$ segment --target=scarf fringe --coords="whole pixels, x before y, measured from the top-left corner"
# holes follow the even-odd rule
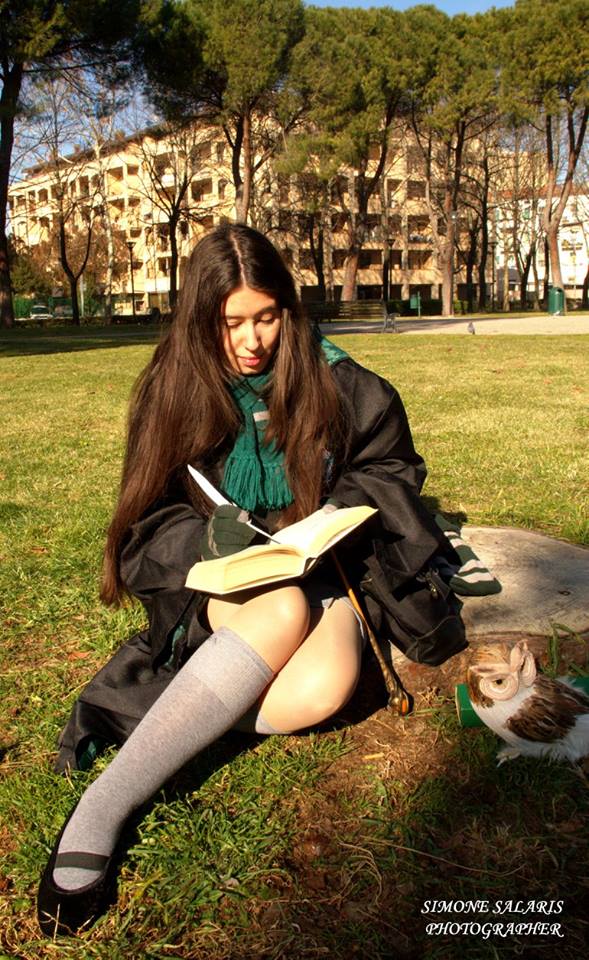
[[[279,463],[272,464],[269,470],[265,470],[263,465],[257,456],[234,457],[230,454],[226,461],[223,482],[224,492],[242,508],[249,511],[254,511],[262,506],[269,510],[279,510],[289,505],[293,498],[283,470]]]

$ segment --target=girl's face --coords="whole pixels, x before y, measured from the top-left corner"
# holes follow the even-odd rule
[[[279,342],[281,323],[281,311],[272,295],[242,285],[234,290],[226,297],[222,307],[222,337],[225,353],[232,369],[242,375],[251,375],[263,372],[269,364]]]

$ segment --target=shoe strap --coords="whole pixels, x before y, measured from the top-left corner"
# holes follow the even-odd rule
[[[70,851],[58,854],[55,861],[54,869],[67,868],[76,868],[97,871],[101,871],[111,857],[94,853]]]

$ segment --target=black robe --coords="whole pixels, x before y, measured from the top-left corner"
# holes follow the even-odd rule
[[[427,473],[423,460],[415,450],[404,407],[396,390],[385,380],[348,358],[333,365],[332,372],[346,408],[349,427],[348,458],[338,473],[328,483],[327,495],[343,506],[369,505],[378,508],[378,514],[338,545],[338,558],[363,602],[379,641],[393,641],[415,660],[437,665],[466,646],[464,631],[453,597],[430,564],[434,555],[449,552],[448,542],[419,496]],[[61,735],[56,770],[87,765],[93,753],[84,750],[95,741],[122,743],[189,656],[210,634],[205,613],[207,597],[183,586],[188,570],[199,558],[199,543],[207,522],[179,492],[154,505],[132,528],[121,557],[121,576],[131,594],[143,602],[150,626],[122,646],[82,692]],[[209,476],[218,483],[223,464],[216,464]]]

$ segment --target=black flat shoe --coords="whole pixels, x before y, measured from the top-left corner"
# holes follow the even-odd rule
[[[50,937],[57,935],[67,936],[75,934],[84,926],[89,927],[104,913],[110,904],[116,900],[116,862],[114,854],[109,857],[96,854],[80,852],[68,852],[58,855],[57,851],[64,831],[72,814],[69,815],[55,843],[50,858],[41,878],[37,901],[37,913],[39,925],[43,933]],[[74,890],[63,889],[56,884],[53,878],[55,867],[77,867],[101,871],[99,876],[92,882]]]

